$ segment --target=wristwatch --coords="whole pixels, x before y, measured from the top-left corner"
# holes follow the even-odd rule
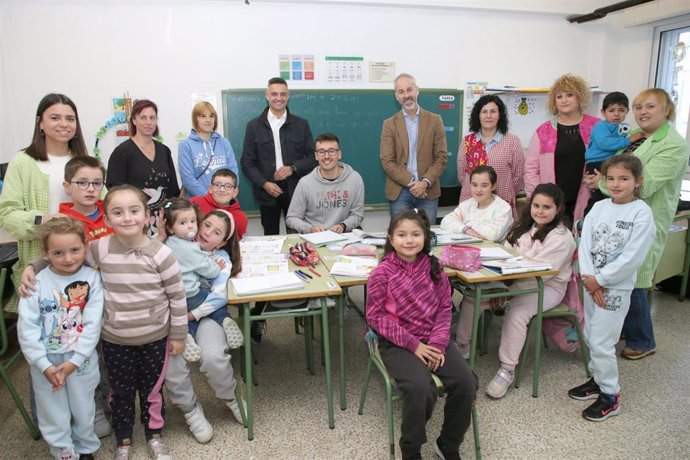
[[[34,219],[34,225],[41,225],[43,221],[43,216],[41,215],[36,215]]]
[[[296,173],[297,169],[295,165],[293,164],[294,165],[290,165],[290,167],[293,173]]]

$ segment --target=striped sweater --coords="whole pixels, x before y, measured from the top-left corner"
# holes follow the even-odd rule
[[[384,257],[369,277],[367,289],[366,321],[377,333],[391,342],[414,353],[420,342],[424,342],[441,350],[444,354],[449,343],[452,306],[450,283],[445,273],[441,272],[440,279],[436,284],[431,278],[430,272],[431,262],[427,255],[419,255],[414,263],[406,262],[394,252]]]
[[[151,239],[146,246],[133,248],[125,246],[113,235],[93,242],[89,248],[87,259],[90,264],[99,266],[105,291],[104,320],[101,338],[109,342],[122,345],[143,345],[169,336],[173,340],[184,340],[187,332],[187,319],[186,298],[179,265],[172,251],[157,240]]]

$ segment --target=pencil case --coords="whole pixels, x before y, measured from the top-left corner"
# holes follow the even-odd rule
[[[479,270],[482,264],[481,261],[481,249],[471,246],[456,244],[451,244],[443,247],[440,256],[440,262],[442,266],[456,269],[464,271],[473,272]]]

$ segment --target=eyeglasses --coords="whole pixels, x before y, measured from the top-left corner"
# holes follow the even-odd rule
[[[80,190],[87,190],[89,186],[89,185],[93,186],[94,190],[100,190],[104,187],[104,183],[102,182],[77,181],[71,181],[70,184],[76,184]]]
[[[315,151],[317,155],[322,156],[320,157],[327,156],[334,156],[341,150],[339,149],[334,148],[330,148],[328,149],[319,149]]]
[[[232,184],[226,184],[220,183],[214,182],[216,183],[212,183],[212,185],[213,189],[219,191],[221,190],[230,191],[236,188],[236,185]]]

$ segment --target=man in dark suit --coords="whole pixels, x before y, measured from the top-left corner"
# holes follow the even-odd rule
[[[447,144],[443,122],[440,116],[420,108],[417,102],[419,89],[413,76],[402,73],[395,80],[395,97],[403,109],[391,118],[384,121],[380,140],[380,157],[382,166],[386,175],[385,195],[389,202],[391,217],[404,210],[415,208],[424,209],[431,223],[435,224],[439,198],[441,193],[439,180],[447,164]]]
[[[243,173],[251,181],[254,198],[260,210],[261,220],[265,235],[279,235],[281,211],[285,218],[288,211],[292,195],[300,178],[313,170],[316,166],[313,138],[308,121],[290,113],[287,106],[289,98],[288,86],[284,79],[275,77],[269,80],[265,96],[269,106],[257,118],[249,121],[246,128],[243,151],[240,162]]]

